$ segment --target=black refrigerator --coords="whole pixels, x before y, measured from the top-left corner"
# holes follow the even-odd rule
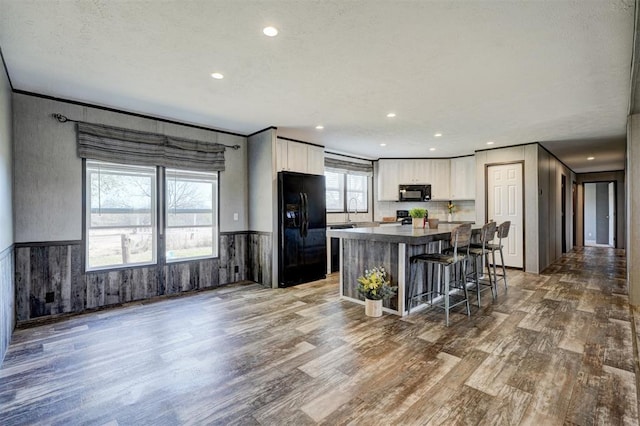
[[[280,252],[279,257],[278,281],[281,288],[325,278],[327,269],[326,261],[326,206],[325,177],[321,175],[314,175],[291,172],[278,172],[278,214],[279,219],[278,240]]]

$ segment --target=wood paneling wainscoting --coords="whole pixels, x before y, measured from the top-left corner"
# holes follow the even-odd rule
[[[124,268],[107,271],[85,272],[82,268],[83,249],[82,241],[71,241],[36,243],[17,243],[15,249],[15,276],[17,321],[23,321],[60,314],[81,312],[92,309],[160,296],[210,288],[238,281],[251,280],[270,286],[271,254],[270,249],[271,235],[248,232],[233,233],[220,233],[219,258],[179,262],[162,265]]]
[[[15,326],[15,320],[14,297],[15,292],[14,279],[14,265],[13,246],[10,246],[0,253],[0,364],[1,364],[10,342],[12,333]]]
[[[248,279],[271,288],[272,282],[272,261],[273,257],[272,238],[272,234],[267,232],[252,232],[249,233],[249,241],[248,254],[250,262],[249,267],[250,272]]]

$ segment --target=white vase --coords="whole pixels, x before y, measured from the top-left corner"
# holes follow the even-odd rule
[[[448,217],[447,221],[449,222],[452,222],[453,221],[453,217],[452,213],[450,213],[449,212]]]
[[[424,218],[412,218],[412,227],[415,228],[424,228],[424,224],[425,220]]]
[[[365,313],[367,316],[374,317],[378,317],[382,316],[382,300],[373,300],[365,298]]]

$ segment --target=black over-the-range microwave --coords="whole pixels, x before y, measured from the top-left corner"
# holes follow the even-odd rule
[[[425,184],[407,184],[405,185],[399,185],[399,201],[427,201],[431,200],[431,185]]]

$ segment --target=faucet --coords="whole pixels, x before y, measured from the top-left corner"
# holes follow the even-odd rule
[[[347,210],[347,222],[349,223],[351,222],[350,215],[350,211],[351,201],[355,201],[354,215],[355,214],[357,214],[357,199],[356,197],[352,197],[349,201],[348,203]]]

